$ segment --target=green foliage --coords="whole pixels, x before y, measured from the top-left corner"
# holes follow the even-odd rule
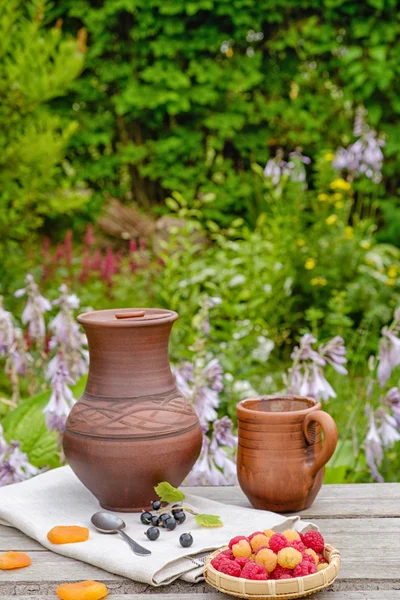
[[[154,488],[157,495],[162,502],[172,503],[181,501],[185,498],[185,494],[180,490],[174,487],[167,482],[161,482]]]
[[[86,200],[85,192],[72,188],[66,171],[68,164],[63,165],[64,152],[68,139],[76,129],[77,123],[71,121],[62,123],[60,117],[49,109],[49,102],[66,93],[69,83],[78,76],[83,64],[83,53],[79,50],[76,40],[65,37],[59,27],[43,28],[44,4],[36,0],[25,2],[18,0],[0,0],[0,143],[3,150],[0,160],[0,247],[5,257],[9,254],[7,262],[3,261],[0,269],[4,286],[8,268],[15,257],[14,265],[20,257],[19,244],[42,225],[45,219],[71,212],[82,205]]]
[[[257,214],[258,181],[251,169],[252,163],[264,164],[278,146],[290,151],[300,145],[306,155],[316,157],[321,150],[349,144],[355,107],[362,103],[368,110],[368,122],[388,136],[386,173],[391,175],[390,189],[394,191],[399,184],[395,161],[399,148],[399,91],[400,57],[398,45],[397,2],[370,2],[296,0],[238,0],[234,3],[221,0],[194,2],[187,0],[135,0],[105,0],[100,4],[92,0],[61,0],[53,8],[53,19],[63,18],[65,29],[75,34],[81,26],[88,30],[88,51],[85,73],[76,83],[64,106],[65,115],[79,120],[80,128],[71,141],[70,155],[80,177],[89,181],[98,190],[134,199],[144,207],[161,202],[173,190],[180,192],[190,203],[205,194],[215,193],[217,199],[213,206],[205,206],[204,216],[227,226],[233,215],[240,215],[254,224]]]

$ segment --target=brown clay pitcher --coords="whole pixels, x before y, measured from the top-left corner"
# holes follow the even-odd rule
[[[337,444],[338,434],[336,425],[332,417],[321,409],[321,404],[312,398],[298,396],[282,395],[243,400],[237,404],[238,428],[238,447],[237,466],[238,478],[241,488],[255,508],[281,512],[299,511],[311,506],[322,485],[325,465],[333,454]],[[321,427],[324,435],[324,443],[321,439]]]
[[[98,499],[102,507],[115,511],[138,511],[149,508],[155,497],[154,486],[164,480],[175,486],[180,485],[198,458],[202,442],[201,428],[195,411],[177,388],[169,364],[168,345],[171,328],[178,315],[173,311],[157,309],[120,309],[96,311],[79,315],[78,320],[83,326],[87,335],[90,355],[90,367],[85,392],[72,410],[67,421],[63,443],[65,455],[71,467],[82,482]]]

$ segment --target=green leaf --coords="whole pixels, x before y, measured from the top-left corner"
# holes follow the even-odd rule
[[[185,497],[184,493],[167,482],[161,482],[154,488],[156,493],[159,497],[161,501],[169,503],[182,501]]]
[[[222,521],[221,521],[219,516],[215,515],[200,514],[195,516],[195,520],[197,524],[204,527],[211,528],[222,527],[223,525]]]
[[[60,465],[59,455],[60,451],[58,445],[58,436],[55,432],[51,432],[47,429],[43,413],[43,409],[49,401],[50,391],[46,391],[20,402],[16,409],[9,413],[2,422],[4,429],[5,438],[7,442],[18,441],[21,443],[21,450],[26,453],[31,463],[36,467],[41,468],[47,466],[54,468]],[[77,398],[82,394],[85,384],[86,378],[82,378],[73,389],[74,397]]]

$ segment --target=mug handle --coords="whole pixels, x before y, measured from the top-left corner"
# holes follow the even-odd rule
[[[327,413],[318,409],[317,411],[313,411],[306,416],[303,426],[303,431],[306,439],[309,444],[314,443],[309,428],[310,422],[315,421],[321,425],[324,435],[324,443],[322,449],[316,454],[314,463],[311,467],[311,471],[314,476],[329,460],[335,451],[338,439],[338,432],[336,424],[333,418]]]

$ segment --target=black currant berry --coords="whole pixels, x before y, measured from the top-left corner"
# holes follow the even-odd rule
[[[156,526],[156,528],[159,524],[159,517],[156,515],[152,515],[151,520],[150,522],[152,526]]]
[[[156,541],[158,538],[160,534],[160,530],[156,527],[150,527],[145,533],[145,534],[150,541]]]
[[[184,533],[180,535],[179,541],[182,547],[186,548],[190,547],[193,543],[193,538],[191,534],[189,533]]]
[[[171,531],[175,529],[177,524],[177,523],[174,517],[170,516],[169,518],[164,521],[164,526],[166,529]]]
[[[140,516],[140,521],[141,519],[142,524],[147,525],[145,524],[150,524],[152,516],[154,515],[148,511],[144,511],[146,512],[142,512]]]
[[[181,511],[180,511],[173,513],[176,521],[179,525],[183,523],[186,519],[186,515],[182,509]]]
[[[168,513],[162,513],[159,517],[159,524],[160,526],[164,526],[165,521],[170,518],[171,518],[171,515]]]
[[[152,506],[153,510],[157,511],[160,510],[161,506],[161,502],[160,500],[156,500],[152,502]]]

